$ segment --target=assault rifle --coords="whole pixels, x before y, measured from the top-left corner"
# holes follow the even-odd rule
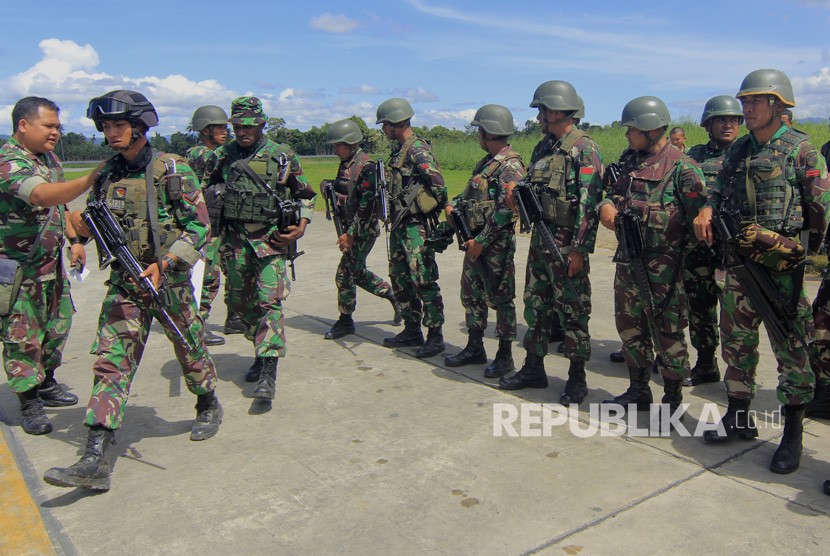
[[[740,211],[736,209],[727,209],[722,206],[713,218],[715,237],[723,252],[725,268],[733,270],[743,290],[760,316],[769,333],[781,344],[789,343],[789,339],[794,335],[799,344],[793,347],[807,346],[806,340],[798,331],[795,325],[797,310],[795,304],[787,300],[769,274],[768,270],[757,262],[748,259],[738,252],[738,244],[742,234],[740,223]]]
[[[390,223],[389,204],[388,187],[385,172],[385,167],[383,162],[380,158],[376,160],[375,169],[376,191],[376,199],[379,204],[379,214],[384,226],[386,246],[387,258],[389,259],[390,255],[389,250],[389,237]]]
[[[262,209],[262,214],[274,220],[280,232],[284,232],[289,226],[297,226],[300,222],[300,203],[295,201],[284,200],[278,201],[276,210]],[[295,260],[305,253],[302,251],[298,251],[298,242],[295,240],[288,244],[287,258],[290,264],[291,276],[292,281],[296,281]]]
[[[331,182],[332,181],[325,181],[321,186],[321,192],[323,196],[326,208],[326,219],[334,222],[336,232],[339,239],[345,232],[343,225],[342,218],[341,209],[337,201],[337,195]]]
[[[191,343],[175,323],[167,311],[165,302],[149,276],[141,277],[145,269],[135,256],[128,244],[126,236],[121,226],[107,204],[99,199],[89,203],[81,216],[84,223],[93,234],[99,255],[99,266],[102,270],[113,263],[117,263],[140,288],[144,292],[149,295],[160,316],[160,320],[175,334],[180,344],[192,352],[196,351],[197,347]]]
[[[583,314],[587,312],[579,293],[568,274],[568,264],[547,225],[544,221],[542,205],[532,185],[522,180],[513,188],[513,193],[519,213],[522,232],[537,230],[552,263],[561,268],[566,284],[574,294],[574,303],[579,312]]]
[[[466,219],[462,213],[463,209],[455,209],[450,212],[450,220],[455,230],[458,243],[459,250],[466,251],[468,241],[475,239],[467,223]],[[479,258],[474,263],[482,275],[484,292],[486,297],[490,300],[490,288],[494,281],[494,278],[490,268]]]

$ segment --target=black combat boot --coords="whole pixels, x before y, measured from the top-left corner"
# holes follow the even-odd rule
[[[395,325],[400,325],[402,321],[402,309],[394,294],[391,288],[388,293],[382,298],[389,300],[393,307],[394,314],[393,321]]]
[[[653,402],[653,397],[649,386],[650,374],[650,368],[642,368],[628,367],[630,382],[628,389],[622,394],[611,399],[602,401],[603,404],[618,404],[626,407],[630,404],[636,404],[637,410],[646,411],[650,409],[650,406]]]
[[[487,357],[483,342],[483,330],[470,330],[466,347],[458,354],[445,357],[445,365],[449,367],[458,367],[473,364],[483,364],[487,362]]]
[[[439,354],[445,351],[445,344],[443,338],[441,325],[429,329],[425,343],[414,354],[416,358],[428,358]],[[484,361],[486,363],[486,355]]]
[[[770,471],[780,474],[790,474],[799,468],[802,451],[803,421],[805,405],[785,405],[782,409],[784,417],[784,432],[779,446],[774,454],[770,464]]]
[[[697,361],[695,365],[691,370],[690,376],[683,382],[683,386],[695,386],[699,384],[720,382],[721,378],[714,348],[707,348],[699,351]]]
[[[223,417],[223,410],[213,390],[205,394],[197,395],[197,403],[195,407],[197,411],[197,416],[192,428],[190,439],[194,441],[204,440],[213,437],[217,433]]]
[[[528,353],[522,368],[512,376],[504,376],[499,381],[499,388],[506,390],[517,390],[525,388],[547,388],[548,384],[548,380],[544,366],[544,358]]]
[[[224,345],[226,342],[225,338],[217,334],[212,331],[205,328],[203,335],[205,345],[209,346],[213,346]]]
[[[815,418],[830,419],[830,382],[818,379],[816,383],[816,387],[813,399],[805,406],[805,417]]]
[[[484,374],[484,378],[498,378],[504,376],[515,369],[515,367],[512,355],[512,341],[508,340],[500,339],[498,350],[494,359],[485,369]]]
[[[619,363],[625,361],[622,350],[617,350],[610,353],[609,358],[610,361]]]
[[[238,334],[243,334],[247,329],[247,327],[238,314],[229,313],[224,324],[223,332],[225,335]]]
[[[351,314],[341,314],[339,318],[332,327],[332,328],[324,334],[324,339],[337,339],[355,333],[355,326]]]
[[[393,337],[385,338],[383,340],[383,346],[390,348],[395,348],[411,346],[422,346],[424,343],[424,339],[419,322],[406,322],[404,330]]]
[[[44,475],[44,481],[51,485],[63,487],[79,487],[94,490],[108,491],[110,487],[112,448],[115,443],[113,430],[97,425],[90,428],[85,452],[79,461],[67,469],[54,467],[47,470]]]
[[[264,357],[262,360],[262,367],[259,381],[253,395],[255,399],[266,400],[271,400],[275,399],[275,385],[277,373],[278,357]]]
[[[673,415],[681,405],[683,400],[682,391],[683,383],[679,380],[675,380],[663,377],[664,385],[664,394],[660,403],[668,405],[670,413],[670,415]],[[681,415],[680,420],[682,421],[684,416]]]
[[[38,388],[36,387],[25,392],[17,394],[19,399],[22,419],[22,428],[27,434],[34,435],[40,435],[50,433],[53,429],[52,424],[44,411],[42,403],[38,393]]]
[[[256,356],[255,361],[251,367],[247,370],[245,377],[245,381],[251,383],[259,381],[261,373],[263,361],[263,358]]]
[[[38,387],[38,393],[43,406],[50,407],[56,407],[71,406],[78,403],[78,396],[65,391],[61,385],[54,379],[54,371],[46,371],[44,381]]]
[[[729,397],[727,410],[721,419],[720,424],[724,431],[723,435],[719,434],[717,430],[708,430],[704,432],[704,441],[708,443],[722,443],[730,441],[737,438],[748,441],[758,437],[758,433],[756,425],[752,416],[749,412],[751,400],[747,398],[739,398]]]
[[[587,385],[584,361],[571,360],[568,374],[568,379],[560,396],[559,403],[565,405],[581,403],[587,395]]]

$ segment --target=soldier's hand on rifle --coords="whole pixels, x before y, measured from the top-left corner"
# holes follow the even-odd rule
[[[612,204],[606,204],[601,207],[600,212],[600,220],[603,225],[608,229],[612,231],[616,232],[616,227],[615,222],[618,211]]]
[[[444,207],[445,213],[448,219],[450,218],[450,214],[454,211],[454,208],[452,204],[449,203]]]
[[[288,226],[284,232],[278,232],[276,235],[277,242],[286,246],[295,241],[303,236],[309,219],[302,218],[299,225]]]
[[[695,234],[698,240],[704,241],[709,245],[713,244],[712,218],[713,210],[709,207],[704,207],[699,211],[698,215],[693,222]]]
[[[161,278],[161,272],[157,263],[151,263],[139,276],[143,278],[149,276],[155,288],[158,289]]]
[[[574,276],[574,275],[582,270],[584,266],[584,256],[581,252],[571,249],[568,254],[567,260],[568,264],[567,270],[569,278]]]
[[[346,233],[340,236],[337,243],[342,253],[346,253],[351,251],[354,243],[354,238],[350,235]]]
[[[92,237],[92,233],[83,221],[80,210],[76,210],[69,213],[70,222],[77,234],[86,238]]]
[[[465,243],[466,249],[466,256],[470,258],[472,262],[476,262],[478,258],[479,258],[483,251],[483,246],[474,239],[472,239]]]

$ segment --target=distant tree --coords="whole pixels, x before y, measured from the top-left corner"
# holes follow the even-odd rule
[[[534,120],[526,120],[524,127],[519,133],[519,135],[526,136],[538,135],[542,133],[540,124],[537,120],[533,119]]]
[[[171,151],[170,152],[184,156],[188,149],[196,145],[197,141],[197,135],[192,133],[186,134],[180,132],[176,132],[172,134],[169,142]]]
[[[172,149],[170,143],[167,139],[156,132],[149,142],[152,148],[164,152],[171,152]]]

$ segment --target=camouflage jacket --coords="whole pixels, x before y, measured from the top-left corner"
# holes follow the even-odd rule
[[[435,210],[441,210],[448,204],[448,194],[444,179],[437,161],[434,156],[430,143],[420,137],[414,136],[414,131],[412,136],[402,143],[398,144],[391,154],[389,164],[391,173],[390,194],[393,200],[392,206],[393,210],[399,210],[394,200],[401,200],[411,189],[419,184],[423,185],[437,201],[437,206]]]
[[[212,173],[218,159],[217,151],[222,148],[220,146],[216,151],[212,150],[205,146],[200,144],[190,148],[186,153],[185,159],[203,188],[207,185],[206,182]]]
[[[57,157],[52,153],[36,155],[23,147],[13,136],[0,149],[0,257],[24,262],[51,209],[33,206],[30,201],[31,193],[38,184],[64,182],[63,170]],[[64,207],[57,207],[39,245],[34,249],[30,264],[24,265],[23,279],[43,281],[55,279],[65,235]]]
[[[375,163],[365,152],[358,148],[352,157],[345,161],[341,161],[338,169],[337,180],[344,182],[349,194],[345,197],[346,219],[344,223],[347,229],[345,233],[356,238],[377,237],[380,232],[375,201],[376,197],[376,182]]]
[[[723,160],[726,149],[721,149],[712,140],[707,143],[688,148],[687,155],[698,163],[700,166],[705,178],[706,194],[714,185],[718,173],[723,166]]]

